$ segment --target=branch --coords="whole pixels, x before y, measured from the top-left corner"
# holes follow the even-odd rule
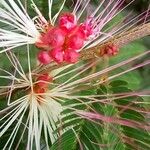
[[[79,60],[86,60],[95,58],[100,57],[100,51],[106,47],[108,45],[113,43],[114,44],[119,48],[120,48],[128,44],[133,41],[144,37],[150,35],[150,23],[145,24],[141,25],[140,25],[134,28],[129,30],[124,33],[118,35],[106,42],[88,49],[84,50],[84,49],[80,52],[80,56]],[[67,63],[63,63],[58,65],[56,64],[52,64],[45,66],[45,65],[41,67],[41,68],[35,71],[37,73],[42,73],[49,72],[55,69],[68,65]]]

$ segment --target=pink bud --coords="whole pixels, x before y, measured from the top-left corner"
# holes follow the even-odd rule
[[[108,45],[105,50],[105,53],[110,56],[113,56],[118,54],[118,50],[119,51],[117,46],[113,44],[112,45]]]
[[[59,47],[60,47],[64,44],[65,38],[65,33],[59,28],[53,28],[52,30],[48,31],[47,35],[48,39],[47,39],[49,42],[50,46],[54,48]]]
[[[77,24],[77,21],[76,16],[70,13],[66,13],[62,14],[59,18],[58,23],[59,27],[67,33],[71,31],[73,29],[74,29]]]
[[[37,79],[37,81],[40,81],[37,83],[38,87],[43,88],[47,88],[48,86],[48,82],[51,82],[53,80],[52,77],[50,77],[48,73],[47,73],[40,75]]]
[[[74,50],[70,50],[72,49],[68,50],[70,49],[66,50],[65,51],[64,56],[64,60],[69,63],[73,63],[77,62],[79,57],[79,53]]]
[[[65,43],[67,43],[67,47],[72,49],[76,49],[77,50],[83,47],[84,43],[84,39],[83,38],[80,34],[81,33],[75,32],[77,33],[73,34],[69,37],[68,38],[67,40],[69,40]]]
[[[52,59],[58,63],[62,63],[63,61],[63,52],[62,48],[56,48],[51,50],[50,49],[49,54],[52,58]]]
[[[39,61],[41,64],[45,64],[45,65],[50,63],[52,60],[52,59],[49,55],[47,51],[42,51],[42,50],[38,52],[38,56],[37,56]]]

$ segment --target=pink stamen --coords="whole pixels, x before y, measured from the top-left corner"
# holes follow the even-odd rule
[[[94,119],[103,121],[107,123],[113,123],[126,126],[135,128],[136,126],[136,128],[147,129],[148,131],[150,130],[150,126],[147,125],[143,123],[141,123],[134,121],[129,120],[121,119],[114,117],[105,116],[99,113],[98,115],[98,113],[88,112],[78,112],[76,113],[84,118],[89,119]]]

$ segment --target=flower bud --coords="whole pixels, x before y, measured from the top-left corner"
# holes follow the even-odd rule
[[[48,73],[47,73],[40,75],[37,79],[37,81],[40,81],[37,83],[38,87],[43,88],[48,88],[48,82],[51,82],[53,80],[52,77],[50,77]]]
[[[80,24],[79,29],[78,29],[82,37],[86,40],[89,36],[93,34],[93,30],[91,25],[90,24],[86,24],[82,23],[84,24]]]
[[[104,46],[104,48],[100,50],[100,55],[102,56],[106,55],[110,57],[111,56],[117,55],[119,51],[119,49],[116,45],[112,43],[113,44],[111,44]]]
[[[34,92],[37,94],[42,94],[46,92],[47,91],[43,88],[41,88],[37,86],[37,87],[34,88]]]
[[[76,63],[77,62],[79,57],[79,53],[74,50],[68,49],[69,50],[65,50],[64,56],[64,60],[69,63]]]
[[[76,16],[70,13],[66,13],[62,14],[59,18],[58,22],[58,26],[64,31],[67,33],[68,33],[73,29],[74,29],[77,24],[77,21]]]
[[[50,49],[49,54],[52,58],[52,59],[58,63],[62,63],[63,61],[63,52],[62,48],[56,48],[51,50]]]
[[[113,56],[118,54],[118,50],[119,51],[117,46],[113,44],[112,45],[108,45],[105,49],[105,53],[109,56]]]
[[[39,51],[38,56],[37,56],[39,61],[41,64],[45,64],[45,65],[50,63],[52,60],[52,58],[50,57],[48,52],[46,51],[41,51],[43,50]]]
[[[49,43],[52,48],[60,47],[64,44],[65,38],[65,33],[59,28],[53,28],[52,30],[48,31],[47,36],[48,39],[47,39]]]
[[[35,44],[35,46],[39,47],[37,48],[49,49],[49,43],[47,35],[48,34],[42,33],[39,38],[39,39]]]
[[[84,40],[80,34],[79,32],[78,34],[78,30],[75,34],[72,34],[69,38],[68,36],[67,46],[68,48],[76,50],[75,49],[77,50],[83,47],[84,43]]]

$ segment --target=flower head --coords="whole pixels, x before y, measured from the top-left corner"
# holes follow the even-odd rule
[[[87,10],[91,0],[77,0],[73,11],[67,12],[62,12],[65,0],[57,13],[52,17],[52,10],[53,0],[48,0],[49,6],[49,18],[47,21],[32,0],[31,0],[32,6],[37,14],[34,18],[30,18],[26,10],[20,0],[15,1],[11,0],[0,0],[0,22],[10,27],[8,29],[0,26],[0,48],[3,48],[0,53],[6,52],[6,56],[12,65],[9,69],[14,70],[13,74],[10,70],[0,68],[0,71],[4,72],[5,76],[0,76],[0,78],[4,78],[9,79],[8,85],[4,86],[0,86],[0,89],[7,89],[7,93],[8,107],[4,111],[10,111],[0,118],[2,122],[0,128],[0,138],[4,135],[14,123],[16,125],[5,144],[3,149],[10,149],[19,130],[21,128],[23,132],[20,139],[17,144],[16,150],[26,132],[28,137],[25,140],[27,150],[34,149],[40,150],[42,144],[46,145],[46,149],[49,149],[50,145],[56,142],[62,134],[77,125],[80,125],[77,122],[65,129],[61,129],[59,133],[56,132],[60,124],[57,123],[65,120],[70,114],[73,115],[79,110],[81,105],[84,106],[85,110],[93,110],[94,106],[93,103],[96,103],[104,105],[108,103],[111,107],[115,105],[113,99],[117,95],[101,94],[97,94],[93,88],[96,88],[105,82],[98,78],[104,75],[111,71],[129,63],[136,59],[149,53],[149,51],[133,58],[101,70],[101,68],[95,68],[101,60],[95,59],[90,62],[86,62],[80,61],[80,53],[89,52],[89,58],[90,57],[95,55],[89,51],[89,48],[95,49],[96,44],[104,44],[109,40],[116,37],[119,34],[128,30],[140,21],[133,17],[129,22],[125,23],[126,17],[111,25],[110,24],[113,18],[114,18],[126,7],[122,7],[124,0],[110,0],[107,4],[105,0],[100,1],[98,6],[89,14]],[[114,44],[109,44],[104,46],[101,51],[97,50],[99,55],[103,56],[105,55],[112,56],[118,54],[118,47]],[[150,63],[149,61],[144,62],[144,63],[132,68],[118,74],[107,77],[105,81],[108,81],[137,68]],[[28,45],[23,54],[27,58],[19,60],[20,51],[15,50],[16,47],[24,46]],[[31,62],[36,59],[31,59],[31,52],[35,52],[37,56],[36,58],[42,65],[36,64],[36,68],[34,67],[36,60],[32,65]],[[83,116],[87,117],[88,113],[77,113]],[[35,49],[30,48],[30,45],[34,45],[38,52],[36,53]],[[63,115],[60,113],[64,110],[67,110],[67,114]],[[108,122],[109,117],[104,117],[103,120]],[[63,62],[68,63],[69,65],[63,67]],[[108,64],[100,62],[101,64],[108,65]],[[101,115],[96,115],[101,119]],[[16,96],[20,94],[20,98]],[[85,18],[85,13],[88,16]],[[24,50],[24,47],[19,48]],[[90,89],[87,94],[87,89]],[[105,98],[101,100],[100,97]],[[116,112],[120,111],[118,108]],[[82,22],[80,19],[82,16]],[[65,119],[61,117],[66,117]]]
[[[121,5],[122,5],[122,2],[118,1],[114,4],[111,2],[109,2],[106,8],[98,14],[100,7],[105,2],[102,2],[98,8],[85,19],[85,21],[81,22],[79,20],[84,10],[89,3],[89,0],[85,5],[83,11],[78,15],[77,11],[81,3],[77,2],[75,8],[73,12],[69,12],[61,13],[61,10],[57,15],[56,14],[52,20],[50,12],[49,12],[50,21],[46,20],[41,13],[33,1],[32,0],[32,5],[37,14],[36,19],[32,19],[28,16],[26,11],[20,2],[18,7],[14,1],[9,1],[9,5],[3,0],[2,0],[0,4],[4,7],[1,10],[1,19],[0,21],[6,23],[4,24],[10,25],[9,21],[12,22],[12,27],[17,31],[6,31],[5,29],[1,29],[1,38],[4,42],[1,42],[1,47],[8,47],[1,51],[1,53],[8,50],[8,49],[17,47],[22,45],[29,44],[34,44],[40,49],[38,50],[44,49],[43,53],[45,57],[45,61],[38,59],[40,63],[45,64],[51,63],[50,56],[48,61],[48,56],[45,51],[50,51],[53,49],[62,49],[62,55],[64,55],[65,50],[67,54],[69,48],[73,49],[77,52],[81,51],[89,43],[94,41],[103,35],[102,31],[103,27],[117,15]],[[53,61],[62,62],[67,60],[62,58],[58,61],[57,60],[54,53],[58,52],[59,57],[60,55],[60,51],[53,50],[51,53]],[[116,32],[108,33],[106,32],[103,40],[104,40],[113,35]],[[110,11],[106,16],[104,12],[108,10],[106,9],[110,9]],[[51,12],[52,3],[50,0],[49,3],[50,10]],[[93,46],[101,41],[97,40],[97,42],[93,42]],[[38,58],[41,56],[38,53]],[[77,60],[76,58],[73,60]],[[18,16],[17,11],[19,14]],[[8,11],[8,13],[5,12]]]

